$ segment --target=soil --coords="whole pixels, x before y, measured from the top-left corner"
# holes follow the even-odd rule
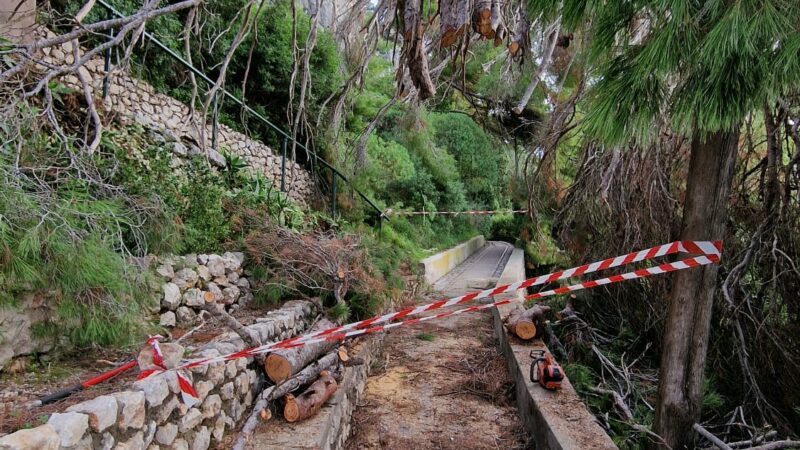
[[[513,404],[513,384],[508,376],[505,359],[496,350],[488,314],[472,314],[452,317],[448,320],[395,330],[387,336],[384,344],[385,364],[369,379],[364,400],[353,417],[353,433],[346,448],[352,450],[400,448],[417,449],[520,449],[531,448]]]

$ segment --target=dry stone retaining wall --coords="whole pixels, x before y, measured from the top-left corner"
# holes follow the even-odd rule
[[[166,281],[161,285],[160,314],[160,325],[169,328],[179,325],[193,325],[205,302],[205,295],[210,292],[214,295],[214,301],[228,312],[232,312],[252,301],[249,280],[244,276],[242,269],[244,254],[240,252],[227,252],[222,255],[210,254],[159,257],[155,262],[155,273]]]
[[[212,126],[204,122],[201,114],[192,112],[188,106],[173,98],[156,92],[152,86],[129,75],[119,68],[112,66],[109,81],[109,93],[104,102],[105,110],[118,115],[121,120],[130,119],[148,128],[160,130],[173,137],[172,151],[179,162],[197,154],[203,154],[198,143],[206,141],[206,155],[211,163],[219,167],[224,167],[225,161],[218,149],[211,148]],[[224,125],[218,124],[218,147],[242,158],[252,171],[264,174],[276,187],[280,187],[281,169],[281,156],[274,153],[268,146]],[[312,193],[313,183],[310,173],[287,157],[285,183],[289,198],[305,209]],[[90,60],[79,69],[97,97],[101,97],[105,75],[103,59],[98,57]],[[53,64],[73,64],[72,43],[67,43],[44,49],[43,62]],[[79,89],[80,85],[77,75],[69,74],[60,80],[68,87]]]
[[[241,358],[227,362],[196,367],[186,373],[200,397],[200,402],[190,408],[181,401],[176,376],[171,372],[155,375],[134,383],[130,390],[102,396],[72,406],[62,413],[52,414],[47,423],[29,430],[21,430],[0,438],[0,450],[28,450],[41,449],[64,450],[91,449],[136,449],[143,450],[180,449],[203,450],[216,447],[227,433],[234,429],[245,417],[245,413],[256,397],[263,379],[252,358]],[[316,306],[310,301],[289,301],[280,309],[269,313],[248,328],[265,342],[280,340],[302,333],[317,313]],[[228,333],[192,352],[191,358],[213,357],[244,349],[246,345],[236,334]]]

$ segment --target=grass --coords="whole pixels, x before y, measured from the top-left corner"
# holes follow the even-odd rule
[[[423,332],[418,334],[415,337],[420,340],[430,342],[435,340],[436,338],[434,334]]]

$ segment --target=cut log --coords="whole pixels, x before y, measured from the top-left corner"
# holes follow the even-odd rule
[[[307,390],[297,397],[291,394],[285,396],[284,418],[289,422],[294,422],[306,419],[316,414],[324,403],[335,393],[338,388],[338,384],[329,371],[322,371],[319,378]]]
[[[337,351],[340,360],[344,363],[346,362],[350,359],[347,350],[344,346],[341,346]]]
[[[505,325],[509,332],[513,333],[518,337],[525,340],[541,337],[544,331],[544,314],[550,311],[551,307],[538,304],[527,310],[516,310],[510,314],[506,321]]]
[[[301,346],[293,349],[279,350],[268,355],[264,362],[265,371],[270,380],[277,383],[287,379],[299,372],[310,363],[329,351],[336,345],[336,342],[332,341]],[[335,326],[335,324],[325,319],[323,319],[313,326],[309,332],[315,332],[324,330]]]
[[[305,368],[293,377],[278,385],[269,387],[262,391],[254,407],[252,413],[246,421],[241,430],[233,447],[233,450],[243,450],[248,441],[252,435],[260,419],[263,420],[262,415],[262,411],[269,411],[268,406],[270,401],[283,396],[310,382],[319,376],[322,371],[334,369],[338,367],[339,359],[336,352],[332,352]]]
[[[517,310],[512,313],[507,319],[505,325],[506,329],[511,333],[524,340],[529,340],[535,338],[537,331],[537,326],[529,319],[523,317],[523,311]]]

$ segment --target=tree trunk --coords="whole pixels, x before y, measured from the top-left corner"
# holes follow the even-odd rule
[[[679,271],[673,276],[663,343],[659,380],[659,394],[653,430],[665,440],[653,444],[654,448],[663,449],[670,447],[675,450],[692,447],[692,426],[699,418],[702,399],[704,368],[708,343],[711,315],[719,265],[713,264],[691,270]],[[727,209],[738,145],[739,132],[737,127],[731,130],[713,133],[703,139],[697,133],[692,139],[690,160],[681,236],[681,240],[722,240],[725,236]]]
[[[324,403],[335,393],[338,388],[338,384],[329,371],[323,371],[320,376],[307,390],[297,397],[291,394],[287,394],[285,398],[284,417],[288,422],[294,422],[306,419],[316,414]]]
[[[309,364],[332,349],[337,343],[333,341],[328,342],[322,342],[285,350],[279,350],[269,354],[264,362],[264,368],[267,375],[273,382],[278,383],[289,378],[300,371]],[[331,328],[336,325],[331,322],[323,318],[308,331],[311,333]]]

